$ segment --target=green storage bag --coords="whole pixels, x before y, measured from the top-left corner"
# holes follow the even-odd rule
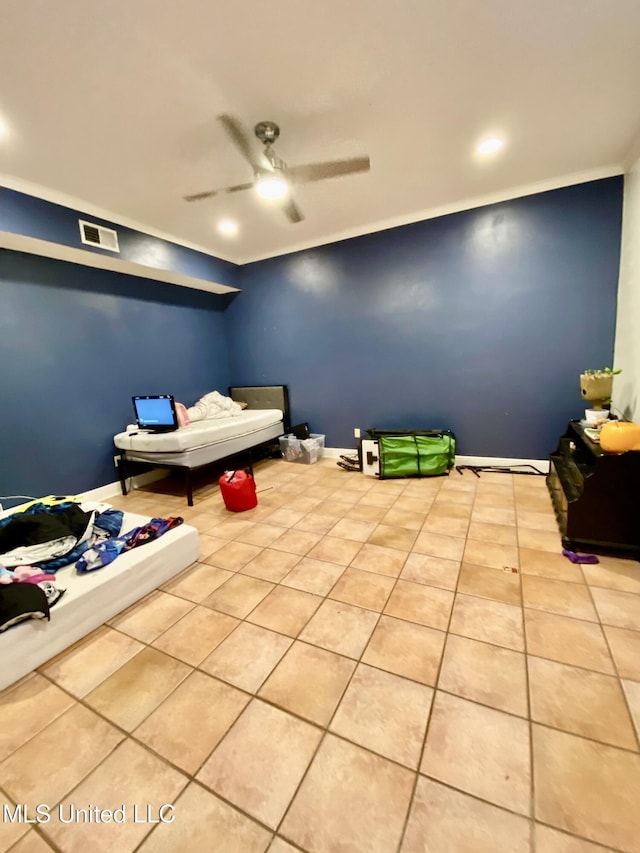
[[[455,463],[455,439],[451,433],[444,432],[439,434],[424,435],[416,434],[394,435],[379,435],[378,439],[380,478],[389,478],[431,476],[445,474]]]

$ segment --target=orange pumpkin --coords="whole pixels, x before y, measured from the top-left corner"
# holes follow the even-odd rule
[[[618,421],[612,421],[601,428],[599,436],[601,448],[606,451],[619,453],[631,450],[640,450],[640,424]]]

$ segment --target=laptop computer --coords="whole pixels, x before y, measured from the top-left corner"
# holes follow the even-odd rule
[[[153,432],[165,432],[177,430],[179,426],[176,413],[174,397],[170,395],[146,395],[132,397],[133,405],[137,424],[140,429]]]

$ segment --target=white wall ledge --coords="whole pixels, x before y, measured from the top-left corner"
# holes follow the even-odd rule
[[[123,274],[140,277],[178,286],[219,294],[239,292],[239,288],[197,278],[170,270],[161,269],[130,261],[60,244],[6,231],[0,231],[0,248],[26,253]]]

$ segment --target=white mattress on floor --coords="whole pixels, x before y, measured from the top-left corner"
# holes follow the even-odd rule
[[[263,410],[246,410],[234,417],[198,421],[174,431],[165,433],[151,433],[135,430],[118,434],[114,438],[115,446],[122,450],[158,453],[167,452],[183,452],[218,443],[237,437],[246,436],[282,422],[283,412],[276,409],[265,409]]]
[[[51,621],[31,619],[17,625],[0,634],[0,689],[10,685],[89,633],[196,561],[199,553],[198,531],[186,523],[165,533],[158,539],[119,556],[111,565],[87,574],[78,573],[73,564],[62,569],[56,575],[56,585],[66,589],[65,594],[51,610]],[[125,532],[150,521],[148,517],[125,513],[121,531]]]

